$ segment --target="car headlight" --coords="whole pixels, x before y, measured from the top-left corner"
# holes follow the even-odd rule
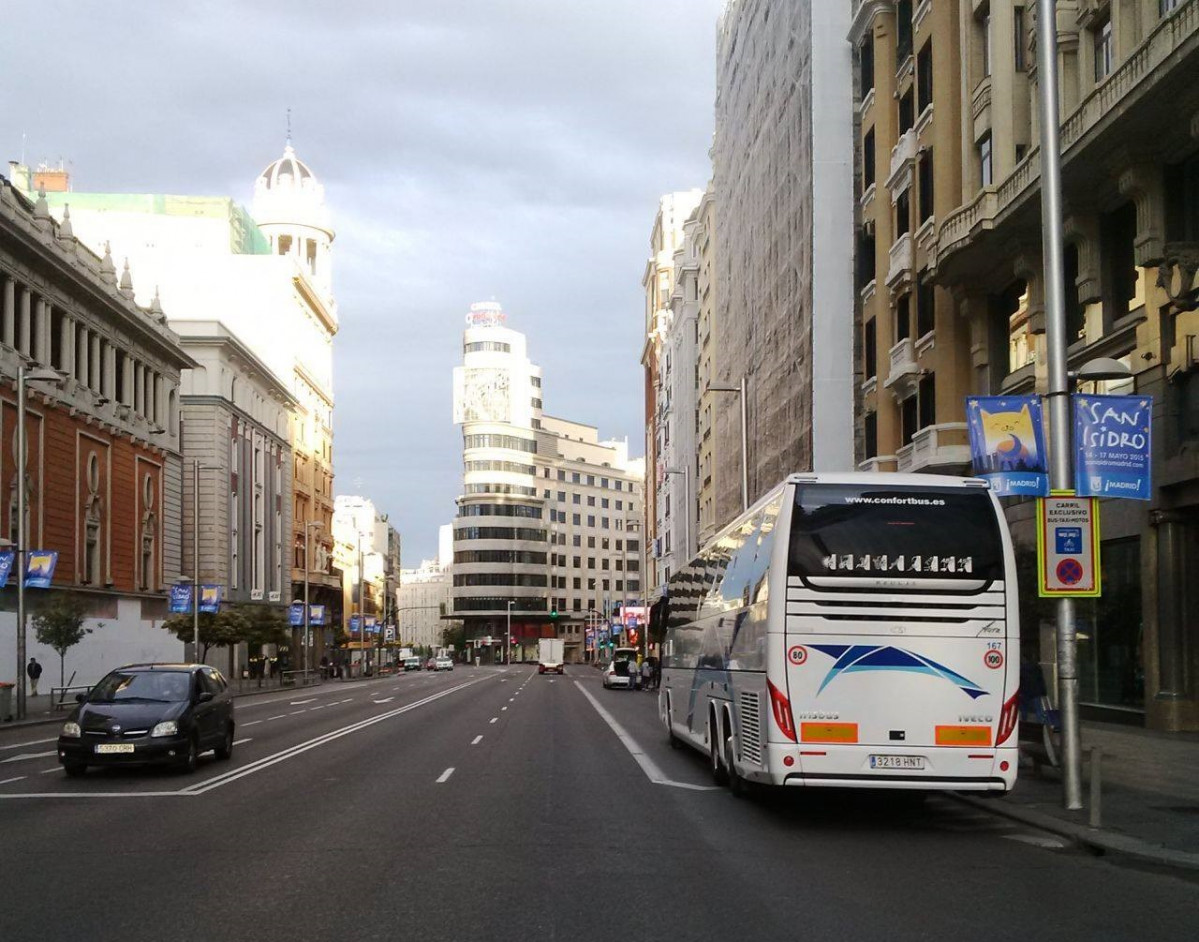
[[[163,737],[176,735],[178,732],[178,725],[176,721],[171,720],[158,723],[151,732],[151,737]]]
[[[63,726],[61,732],[61,736],[68,738],[81,738],[81,729],[79,723],[72,721],[68,721]]]

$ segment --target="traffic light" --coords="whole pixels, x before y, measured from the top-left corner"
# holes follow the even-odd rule
[[[559,613],[556,607],[551,608],[550,616],[551,620],[557,620],[559,616]]]

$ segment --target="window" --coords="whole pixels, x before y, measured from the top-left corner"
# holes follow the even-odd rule
[[[910,445],[918,426],[918,395],[911,395],[901,403],[901,445]]]
[[[922,337],[931,332],[935,329],[935,310],[934,287],[926,270],[919,276],[917,291],[917,337]]]
[[[1179,164],[1170,165],[1165,168],[1166,216],[1166,236],[1169,241],[1199,242],[1199,153]]]
[[[905,190],[896,198],[895,209],[896,240],[897,239],[910,231],[910,190]]]
[[[587,506],[592,507],[596,507],[596,499],[594,495],[589,495],[587,498]]]
[[[1085,311],[1079,300],[1077,282],[1079,274],[1079,256],[1078,245],[1068,242],[1063,249],[1063,272],[1064,302],[1067,346],[1085,337]]]
[[[876,457],[878,452],[877,431],[877,412],[869,412],[864,416],[863,430],[865,457],[870,458]]]
[[[292,245],[292,236],[288,235],[280,235],[278,238],[277,247],[279,255],[285,255],[290,252]]]
[[[899,133],[902,134],[913,127],[915,118],[914,93],[910,87],[907,92],[901,97],[898,105]]]
[[[1178,8],[1183,0],[1159,0],[1158,6],[1159,10],[1159,16],[1164,17]]]
[[[917,75],[918,107],[921,113],[933,103],[933,67],[932,40],[930,39],[924,44],[917,57]]]
[[[1134,247],[1137,229],[1135,204],[1130,202],[1112,212],[1102,215],[1100,219],[1100,232],[1102,267],[1102,289],[1105,312],[1114,321],[1130,311],[1130,303],[1135,297],[1138,272],[1135,260]]]
[[[88,492],[84,505],[85,515],[85,544],[83,564],[83,582],[92,585],[101,583],[101,552],[102,504],[99,458],[97,452],[93,451],[88,454],[86,465],[86,477],[85,481]],[[15,499],[14,501],[13,524],[10,534],[15,540],[16,528]]]
[[[860,93],[863,98],[874,88],[874,62],[873,37],[868,34],[859,47],[859,68]]]
[[[991,18],[988,4],[979,10],[976,16],[976,32],[978,37],[982,68],[981,77],[985,78],[991,75],[992,60],[991,39]]]
[[[593,536],[589,536],[587,539],[587,547],[593,549],[596,547],[596,538]]]
[[[864,229],[858,233],[857,260],[857,276],[858,280],[857,287],[860,292],[867,285],[876,278],[875,269],[875,254],[876,240],[872,230],[868,231]]]
[[[572,514],[572,524],[579,527],[581,519],[581,514],[574,513],[576,514]]]
[[[895,309],[895,336],[897,342],[907,339],[911,336],[910,295],[906,293],[897,298]]]
[[[571,502],[575,505],[581,505],[581,495],[577,492],[572,494],[572,498]]]
[[[896,60],[898,64],[902,64],[906,58],[912,54],[913,45],[912,22],[912,0],[899,0],[896,4],[897,35],[896,46]]]
[[[872,127],[863,137],[863,180],[862,187],[863,193],[875,183],[875,132]]]
[[[922,224],[933,217],[934,187],[933,154],[931,149],[925,149],[918,158],[918,181],[919,219]]]
[[[875,318],[871,317],[865,322],[863,343],[864,357],[864,373],[867,378],[877,376],[877,331]]]
[[[989,131],[979,141],[977,145],[980,174],[980,186],[989,188],[993,183],[992,150],[992,138]]]
[[[917,397],[918,401],[918,420],[920,429],[926,428],[935,424],[936,419],[935,384],[935,374],[930,373],[919,381]]]
[[[1094,57],[1094,79],[1097,84],[1101,82],[1112,72],[1114,47],[1111,19],[1109,15],[1105,20],[1092,29]]]
[[[566,492],[562,491],[558,491],[556,494],[556,498],[558,502],[562,503],[566,503]]]
[[[1027,61],[1028,39],[1025,15],[1025,8],[1017,5],[1013,10],[1013,23],[1014,63],[1016,71],[1020,72],[1027,71],[1028,65]]]

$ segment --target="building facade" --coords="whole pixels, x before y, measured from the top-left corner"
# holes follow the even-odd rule
[[[455,624],[446,618],[451,609],[453,589],[452,580],[452,566],[446,565],[440,560],[424,560],[418,568],[401,570],[398,594],[397,621],[400,643],[425,655],[433,654],[435,649],[442,646],[443,632]]]
[[[388,570],[394,563],[390,550],[398,542],[385,514],[381,514],[371,499],[356,495],[337,495],[333,518],[333,539],[337,552],[335,565],[342,578],[342,599],[340,607],[343,613],[341,628],[345,635],[349,666],[355,670],[372,670],[379,666],[382,649],[387,639],[386,628],[394,617],[394,597],[388,597]]]
[[[8,180],[0,177],[0,371],[5,379],[0,434],[5,442],[15,441],[17,366],[53,369],[61,379],[57,385],[29,383],[26,404],[27,467],[23,476],[16,467],[13,447],[0,448],[0,492],[5,496],[0,533],[15,544],[18,486],[27,489],[28,549],[54,550],[58,555],[51,593],[70,588],[87,600],[91,632],[67,657],[78,682],[92,683],[123,662],[178,658],[183,648],[159,626],[166,615],[166,589],[180,571],[181,464],[179,387],[181,371],[193,363],[155,304],[141,308],[134,300],[130,271],[118,275],[111,254],[95,255],[75,235],[68,213],[56,223],[42,194],[32,201]],[[15,587],[0,589],[0,623],[15,630]],[[7,644],[0,651],[0,679],[14,681],[20,668]],[[54,652],[35,643],[30,630],[29,653],[50,666],[58,660]],[[30,592],[31,610],[45,596]]]
[[[715,497],[717,484],[714,429],[714,401],[721,393],[711,389],[719,368],[720,355],[714,336],[719,285],[715,275],[718,251],[716,209],[713,187],[709,184],[694,215],[696,223],[694,234],[698,264],[697,284],[698,302],[698,437],[698,471],[693,490],[697,507],[698,531],[695,541],[698,548],[716,533]]]
[[[935,284],[938,225],[960,204],[962,126],[958,5],[884,2],[856,2],[850,40],[855,47],[857,67],[857,181],[858,221],[856,286],[859,318],[859,426],[857,464],[861,470],[965,472],[970,459],[963,400],[969,389],[970,328],[958,318],[952,292]]]
[[[850,4],[803,1],[782,4],[765,0],[730,0],[718,26],[715,134],[712,154],[720,238],[716,279],[719,285],[713,340],[721,354],[714,379],[718,385],[747,386],[749,499],[750,503],[789,473],[804,470],[845,470],[853,463],[853,336],[852,67],[846,37],[850,26]],[[733,394],[712,398],[715,445],[715,526],[720,526],[741,511],[740,405]]]

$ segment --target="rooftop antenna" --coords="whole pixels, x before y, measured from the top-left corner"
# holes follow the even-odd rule
[[[25,131],[22,132],[21,153],[21,158],[20,162],[22,166],[25,166],[26,154],[26,143],[27,135]]]
[[[291,122],[291,109],[289,106],[286,111],[286,117],[287,131],[286,144],[290,147],[292,143]]]

